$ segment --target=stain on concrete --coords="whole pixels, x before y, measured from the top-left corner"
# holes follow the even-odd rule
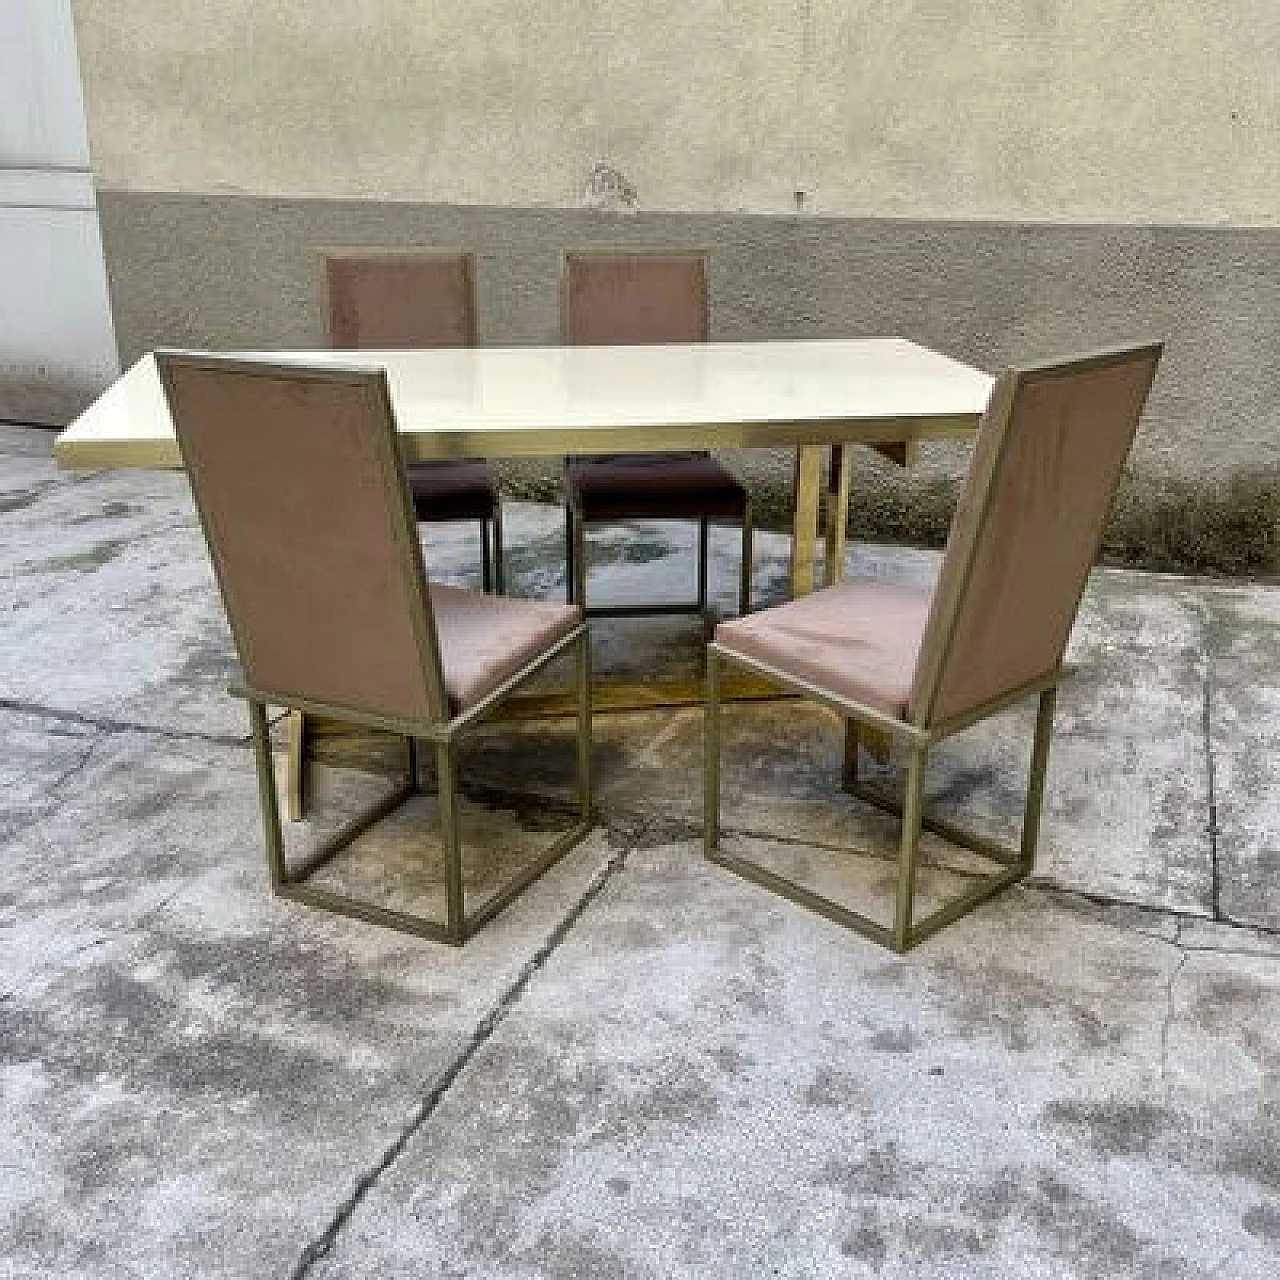
[[[814,1179],[815,1185],[838,1190],[851,1199],[909,1200],[919,1191],[925,1171],[923,1167],[905,1157],[897,1140],[890,1140],[870,1148],[857,1159],[838,1157],[828,1159]]]
[[[1092,1052],[1121,1046],[1133,1033],[1120,1016],[1106,1017],[1101,1003],[1039,976],[992,959],[979,959],[963,966],[951,957],[940,957],[930,966],[939,977],[938,1000],[960,1035],[968,1037],[996,1036],[1011,1051],[1025,1053],[1035,1048],[1039,1038],[1037,1024],[1045,1023],[1068,1035],[1077,1049]]]
[[[0,514],[21,510],[31,506],[42,496],[40,490],[11,490],[0,494]]]
[[[224,649],[209,651],[198,651],[191,653],[185,658],[176,678],[183,682],[220,684],[224,687],[239,675],[239,664],[235,656]]]
[[[1251,1207],[1242,1217],[1242,1226],[1252,1235],[1280,1247],[1280,1206],[1275,1203],[1261,1203]]]
[[[146,507],[138,504],[122,501],[105,501],[97,512],[89,512],[71,517],[67,523],[75,525],[84,525],[107,521],[129,518],[133,516],[146,514]]]
[[[30,562],[27,567],[32,570],[55,572],[76,571],[86,573],[95,572],[121,555],[131,544],[131,539],[112,539],[101,542],[82,552]]]
[[[1142,1275],[1145,1249],[1143,1240],[1108,1205],[1085,1194],[1053,1173],[1041,1172],[1025,1193],[1017,1211],[1020,1218],[1035,1229],[1052,1254],[1071,1261],[1076,1275],[1096,1280]],[[1149,1269],[1145,1274],[1174,1275],[1178,1272],[1164,1269],[1171,1260],[1161,1258],[1159,1270]]]
[[[858,1227],[841,1244],[841,1255],[869,1264],[878,1272],[888,1256],[889,1246],[885,1232],[874,1224],[866,1224]]]
[[[824,1064],[818,1068],[803,1094],[804,1102],[808,1105],[826,1108],[845,1108],[853,1105],[866,1098],[865,1089],[854,1074]]]
[[[907,1220],[903,1232],[903,1252],[908,1257],[921,1262],[948,1263],[954,1266],[963,1266],[963,1259],[972,1259],[986,1253],[988,1242],[983,1232],[974,1226],[945,1222],[938,1222],[916,1216]]]
[[[1095,1152],[1103,1157],[1144,1156],[1178,1123],[1178,1117],[1167,1109],[1148,1102],[1086,1102],[1075,1100],[1057,1100],[1046,1104],[1042,1113],[1046,1123],[1088,1143]]]
[[[920,1040],[914,1029],[907,1024],[896,1028],[884,1028],[874,1032],[869,1041],[870,1047],[877,1052],[895,1054],[910,1054],[918,1047]]]

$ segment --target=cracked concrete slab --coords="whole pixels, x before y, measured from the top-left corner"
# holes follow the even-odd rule
[[[0,701],[0,1273],[16,1276],[288,1274],[306,1257],[312,1274],[540,1275],[1274,1275],[1280,1251],[1277,1199],[1280,776],[1280,589],[1100,570],[1094,575],[1071,645],[1083,672],[1062,691],[1038,878],[899,960],[700,861],[700,712],[598,717],[597,799],[607,826],[457,953],[269,897],[243,708],[223,693],[232,652],[182,477],[152,473],[59,474],[47,458],[48,435],[0,429],[0,577],[5,592]],[[787,872],[885,909],[895,827],[838,792],[839,725],[823,712],[786,702],[729,711],[724,790],[730,837]],[[572,756],[564,723],[486,729],[463,758],[471,889],[483,896],[562,813],[512,796],[567,785]],[[934,806],[1011,837],[1031,731],[1026,712],[1005,716],[945,746],[930,781]],[[690,529],[638,524],[596,534],[592,598],[684,595],[694,582]],[[338,879],[438,907],[439,869],[426,796],[331,866]],[[684,618],[592,625],[599,676],[699,674],[702,624]],[[506,525],[512,593],[558,597],[563,590],[563,519],[557,508],[509,504]],[[386,784],[383,777],[321,764],[314,772],[321,813],[287,833],[295,853]],[[445,581],[477,582],[477,530],[458,524],[425,530],[428,564]],[[852,570],[926,586],[937,571],[935,552],[857,545]],[[785,597],[788,538],[757,536],[756,605]],[[712,538],[713,605],[734,611],[739,540],[721,529]],[[960,860],[931,840],[922,900],[955,888]]]
[[[12,1276],[189,1276],[286,1274],[348,1193],[358,1172],[396,1140],[431,1081],[457,1058],[523,965],[584,891],[610,854],[598,837],[571,854],[462,950],[421,942],[271,898],[267,882],[250,752],[216,743],[166,742],[139,733],[58,733],[58,723],[0,716],[3,775],[23,780],[22,795],[6,795],[0,1008],[0,1271]],[[502,814],[472,815],[485,829],[489,862],[501,848],[506,871],[523,848],[519,826]],[[356,799],[381,779],[331,779],[320,788],[324,799]]]
[[[1245,959],[1208,948],[1184,953],[1174,941],[1132,927],[1132,916],[1036,890],[1017,891],[901,960],[702,862],[688,844],[634,852],[439,1108],[438,1113],[371,1190],[315,1276],[669,1277],[866,1275],[898,1276],[1271,1277],[1280,1261],[1276,1224],[1280,954],[1268,945]]]

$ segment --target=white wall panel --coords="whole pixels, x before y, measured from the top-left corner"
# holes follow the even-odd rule
[[[85,406],[119,372],[89,158],[69,0],[0,0],[0,420],[62,424]]]

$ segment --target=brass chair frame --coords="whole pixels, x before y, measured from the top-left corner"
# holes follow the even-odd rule
[[[566,598],[569,603],[578,603],[587,617],[635,617],[698,614],[709,620],[708,599],[709,525],[728,522],[709,517],[695,518],[698,525],[697,582],[694,601],[662,601],[632,605],[588,606],[586,600],[586,579],[588,567],[588,524],[621,524],[626,518],[610,517],[588,522],[574,504],[566,500]],[[571,321],[568,304],[571,264],[574,259],[626,257],[687,257],[700,262],[702,308],[700,342],[706,342],[710,336],[709,291],[706,275],[707,251],[683,248],[639,248],[596,245],[564,252],[561,262],[561,338],[566,345],[571,342]],[[751,502],[748,494],[741,521],[741,551],[739,597],[739,614],[750,613],[753,558],[753,536]],[[665,517],[633,517],[639,519],[659,519]]]
[[[409,595],[416,603],[411,621],[425,676],[430,712],[427,718],[403,718],[371,713],[365,708],[327,703],[284,688],[265,689],[243,682],[230,690],[248,703],[269,874],[273,891],[282,897],[431,940],[461,945],[587,835],[591,828],[591,658],[588,625],[581,623],[508,677],[482,699],[456,715],[450,714],[425,568],[384,370],[355,367],[321,367],[213,356],[195,352],[161,351],[155,354],[166,397],[171,397],[171,368],[176,364],[268,376],[361,384],[375,395],[382,427],[376,438],[378,457],[388,489],[388,509]],[[503,702],[545,666],[572,651],[576,662],[576,821],[535,859],[471,914],[466,911],[459,816],[458,745],[461,737],[500,708]],[[287,865],[267,715],[268,705],[328,717],[401,735],[406,742],[406,776],[386,795],[357,815],[294,867]],[[440,826],[444,849],[446,918],[443,923],[313,884],[310,877],[369,829],[421,791],[418,776],[419,743],[434,747]],[[236,624],[223,561],[197,490],[193,484],[197,510],[243,669],[253,668],[253,640]],[[185,468],[189,463],[180,428],[177,433]]]
[[[868,705],[841,696],[712,642],[707,651],[704,751],[704,854],[712,861],[896,952],[905,952],[1032,872],[1034,866],[1058,685],[1072,670],[1063,661],[1066,638],[1054,662],[1041,675],[952,718],[934,722],[934,707],[993,498],[993,481],[1008,445],[1015,396],[1023,379],[1106,367],[1143,356],[1158,360],[1163,344],[1153,343],[1010,369],[996,382],[984,420],[998,432],[981,493],[977,515],[960,546],[948,545],[947,555],[959,555],[960,570],[948,597],[936,602],[941,609],[941,640],[918,660],[925,677],[922,705],[913,721],[900,719]],[[719,667],[721,663],[750,671],[836,712],[846,723],[842,780],[845,788],[859,798],[900,818],[901,826],[893,922],[889,928],[742,855],[720,850],[720,724]],[[1038,702],[1019,848],[1011,849],[923,812],[923,783],[928,752],[935,744],[1036,694]],[[922,827],[1000,867],[968,891],[917,922],[914,906]],[[859,727],[906,745],[908,764],[902,800],[861,781],[858,774]],[[1073,607],[1077,612],[1084,585],[1082,581]]]
[[[1033,871],[1057,687],[1070,670],[1060,665],[1040,679],[953,721],[926,730],[889,717],[872,707],[842,699],[762,663],[750,661],[713,643],[708,646],[706,674],[704,852],[710,860],[901,954]],[[719,663],[739,667],[831,709],[846,720],[844,784],[857,797],[902,819],[893,924],[889,928],[740,854],[720,850],[720,730]],[[1015,852],[974,833],[922,812],[924,774],[928,750],[938,742],[1036,693],[1039,698],[1020,844]],[[966,893],[916,922],[913,917],[921,828],[1002,866]],[[902,801],[858,779],[857,765],[859,723],[906,744],[910,754]]]

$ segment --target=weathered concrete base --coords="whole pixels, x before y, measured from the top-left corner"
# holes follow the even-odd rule
[[[601,828],[461,950],[419,942],[270,897],[244,711],[222,691],[234,660],[182,479],[142,474],[58,475],[47,459],[48,436],[0,433],[0,1275],[22,1277],[335,1275],[548,1276],[1272,1276],[1280,1266],[1280,1111],[1277,707],[1278,591],[1102,571],[1094,576],[1071,648],[1083,671],[1061,696],[1037,885],[1010,892],[900,960],[700,859],[700,712],[599,716],[595,755]],[[838,791],[839,724],[790,700],[726,712],[725,840],[863,908],[886,909],[894,825]],[[572,775],[571,725],[553,721],[486,728],[462,756],[470,888],[482,897],[564,818],[550,802]],[[1007,835],[1014,830],[1030,726],[1018,712],[946,744],[931,780],[932,804]],[[437,910],[440,870],[429,795],[361,840],[331,873],[394,900]],[[330,740],[314,772],[316,815],[287,833],[295,857],[381,788],[398,744]],[[693,581],[687,533],[641,527],[601,535],[594,590],[672,592]],[[680,619],[593,627],[601,676],[698,673],[701,623]],[[559,511],[515,504],[508,521],[514,591],[550,595],[563,588]],[[925,584],[937,570],[935,553],[858,546],[854,569]],[[475,581],[475,531],[461,527],[429,531],[428,557],[440,576]],[[757,561],[758,604],[782,598],[786,539],[764,536]],[[923,903],[962,884],[963,859],[930,840]],[[726,532],[713,542],[717,607],[732,609],[737,541]]]

